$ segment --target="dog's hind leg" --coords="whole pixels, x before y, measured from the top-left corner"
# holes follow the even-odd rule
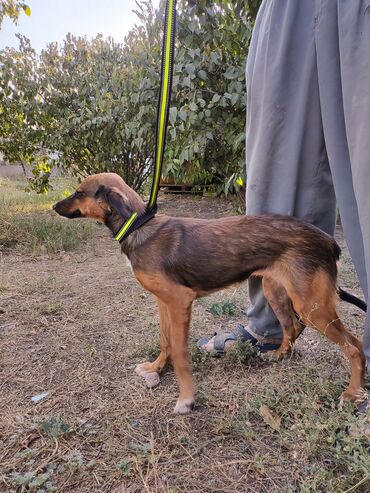
[[[342,394],[340,399],[341,403],[346,400],[355,402],[361,398],[362,390],[364,384],[365,362],[365,358],[363,354],[362,345],[360,341],[348,331],[339,318],[335,310],[330,312],[324,308],[312,314],[307,320],[307,324],[311,325],[316,328],[324,335],[332,341],[339,345],[342,350],[346,355],[350,362],[351,368],[351,372],[349,384]]]
[[[166,304],[161,301],[157,296],[156,300],[158,307],[159,316],[160,322],[160,353],[157,359],[153,362],[147,362],[139,364],[135,369],[136,373],[144,377],[146,373],[160,372],[165,366],[170,355],[170,321],[168,312]]]
[[[263,279],[263,286],[264,294],[271,308],[274,312],[283,330],[283,339],[281,345],[273,354],[278,358],[286,357],[292,349],[296,338],[302,330],[302,326],[297,317],[292,307],[292,303],[284,286],[272,277],[264,276]]]
[[[292,301],[295,310],[302,319],[305,324],[315,328],[329,339],[339,345],[342,350],[349,359],[351,367],[351,374],[348,386],[342,394],[340,399],[341,403],[346,400],[355,401],[361,398],[362,388],[364,383],[365,361],[361,341],[349,332],[341,321],[336,311],[337,296],[335,287],[333,281],[327,273],[321,270],[316,272],[310,281],[306,280],[306,289],[298,294],[294,289],[292,283],[287,283],[287,290]]]

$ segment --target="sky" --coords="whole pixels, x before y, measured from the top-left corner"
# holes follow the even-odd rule
[[[136,0],[25,0],[31,9],[31,16],[29,17],[22,13],[16,26],[9,19],[5,19],[0,31],[0,50],[7,46],[18,47],[18,41],[14,34],[20,33],[28,37],[31,41],[31,46],[40,52],[49,42],[56,41],[61,42],[70,31],[73,35],[93,37],[100,33],[106,37],[111,36],[118,42],[122,42],[125,36],[138,20],[133,11],[136,7]],[[158,7],[159,0],[152,0],[153,6]]]

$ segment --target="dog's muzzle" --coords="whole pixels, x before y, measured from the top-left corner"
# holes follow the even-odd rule
[[[64,217],[72,219],[73,218],[78,218],[82,217],[82,213],[81,213],[80,209],[70,210],[67,205],[63,202],[65,201],[60,201],[53,205],[52,209],[60,215]]]

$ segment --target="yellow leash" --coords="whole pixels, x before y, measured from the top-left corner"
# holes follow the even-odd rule
[[[165,147],[166,134],[172,86],[174,53],[176,26],[176,0],[167,0],[166,4],[164,30],[162,53],[161,78],[158,108],[157,113],[156,140],[154,162],[155,166],[153,179],[150,196],[147,206],[146,212],[139,216],[135,211],[131,216],[123,225],[115,237],[116,240],[122,242],[131,233],[151,219],[155,214],[157,210],[157,200]]]

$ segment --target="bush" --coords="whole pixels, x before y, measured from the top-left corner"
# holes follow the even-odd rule
[[[116,171],[136,190],[141,188],[152,169],[161,53],[161,33],[163,21],[163,2],[159,11],[154,10],[150,0],[144,0],[138,7],[137,14],[141,24],[133,29],[122,44],[98,36],[91,41],[68,35],[62,47],[53,42],[40,55],[35,52],[26,38],[20,36],[19,50],[8,48],[0,52],[0,148],[9,162],[20,161],[34,166],[34,188],[45,192],[52,167],[57,165],[77,176],[106,171]],[[224,193],[242,186],[244,181],[245,85],[244,71],[254,18],[259,1],[234,0],[213,2],[202,0],[193,5],[186,0],[179,1],[179,18],[172,105],[164,173],[179,181],[184,180],[193,184],[212,184]]]

